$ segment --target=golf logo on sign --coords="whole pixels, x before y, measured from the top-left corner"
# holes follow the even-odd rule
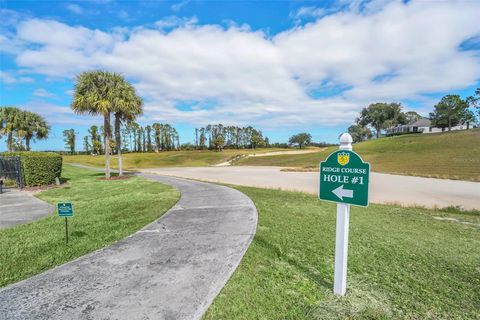
[[[370,164],[363,162],[359,155],[352,151],[348,150],[338,150],[329,155],[325,161],[321,162],[320,167],[320,182],[319,199],[361,206],[368,206],[368,190],[369,182]]]
[[[349,163],[349,154],[344,152],[342,152],[337,154],[337,160],[340,165],[344,166]]]

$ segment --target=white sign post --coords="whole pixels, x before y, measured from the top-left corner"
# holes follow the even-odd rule
[[[350,213],[350,204],[337,203],[336,237],[335,254],[334,286],[334,294],[344,296],[346,292],[347,262],[348,252],[349,215]],[[343,133],[340,138],[340,150],[352,150],[352,139],[351,135],[347,133]]]

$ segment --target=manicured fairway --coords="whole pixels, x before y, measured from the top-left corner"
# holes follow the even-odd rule
[[[480,319],[480,212],[459,213],[454,210],[446,211],[409,208],[381,205],[371,205],[367,209],[355,207],[351,209],[348,287],[347,296],[342,298],[332,295],[335,230],[335,204],[318,201],[317,197],[306,194],[244,187],[237,188],[251,197],[258,209],[259,221],[256,236],[239,267],[210,308],[204,319]]]
[[[220,152],[206,150],[198,151],[173,151],[154,153],[127,153],[123,155],[124,168],[132,170],[141,168],[164,167],[178,166],[185,167],[207,166],[217,164],[231,159],[237,156],[242,155],[287,150],[287,149],[270,148],[268,149],[226,149]],[[100,167],[104,167],[105,156],[94,156],[88,155],[68,156],[64,156],[64,161],[68,163],[78,163],[91,166]],[[112,156],[112,168],[117,168],[117,161],[116,156]]]
[[[21,225],[0,231],[0,287],[29,277],[110,244],[125,237],[158,218],[177,202],[180,193],[172,187],[136,177],[126,180],[106,181],[98,180],[103,174],[64,165],[63,177],[69,180],[65,187],[50,190],[40,194],[38,197],[53,204],[57,202],[70,201],[74,204],[74,217],[69,220],[70,241],[67,246],[64,241],[65,233],[64,219],[54,215],[25,225]]]
[[[353,149],[361,155],[364,160],[372,163],[372,170],[376,172],[427,177],[480,181],[480,133],[480,129],[430,134],[415,134],[384,138],[377,140],[372,140],[354,145]],[[324,151],[316,153],[292,155],[281,155],[246,158],[235,163],[238,165],[294,167],[299,168],[309,168],[314,171],[318,170],[319,162],[324,160],[328,154],[338,147],[332,147]]]

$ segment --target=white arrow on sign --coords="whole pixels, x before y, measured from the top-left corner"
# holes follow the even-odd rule
[[[343,201],[343,197],[348,198],[353,198],[353,190],[346,189],[342,188],[345,186],[343,185],[341,185],[341,186],[331,191],[335,194],[335,195]]]

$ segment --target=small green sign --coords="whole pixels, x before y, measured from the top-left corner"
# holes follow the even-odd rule
[[[348,150],[338,150],[329,155],[327,159],[320,164],[320,185],[319,198],[323,200],[355,205],[362,206],[368,206],[370,164],[364,162],[359,155],[352,151]]]
[[[73,208],[72,203],[57,203],[57,206],[58,216],[63,217],[72,217],[73,215]]]

